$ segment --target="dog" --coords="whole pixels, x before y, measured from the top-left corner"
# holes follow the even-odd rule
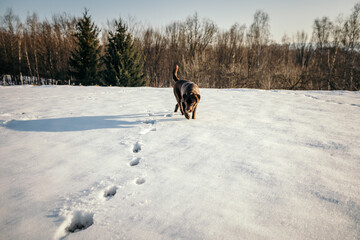
[[[173,79],[175,83],[173,87],[174,94],[177,102],[174,112],[178,112],[177,111],[179,107],[181,112],[187,119],[190,119],[190,114],[192,111],[192,119],[195,119],[196,112],[197,106],[200,100],[200,93],[198,85],[190,81],[186,80],[182,80],[177,76],[178,66],[177,64],[175,68],[173,71]]]

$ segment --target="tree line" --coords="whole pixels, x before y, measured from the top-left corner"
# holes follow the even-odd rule
[[[116,86],[138,86],[167,87],[172,85],[172,70],[177,63],[180,67],[179,74],[181,78],[190,79],[198,83],[200,87],[219,88],[297,89],[318,90],[360,90],[360,2],[353,7],[349,16],[339,17],[334,20],[324,17],[315,19],[311,36],[301,30],[291,37],[284,35],[280,43],[274,42],[271,38],[269,15],[263,11],[256,11],[251,25],[247,27],[236,23],[227,30],[221,29],[210,19],[200,18],[197,13],[189,16],[184,20],[171,23],[161,29],[149,27],[122,19],[112,21],[106,29],[100,30],[91,19],[87,9],[80,19],[66,14],[54,15],[51,20],[39,21],[37,14],[28,15],[24,23],[9,9],[1,19],[0,34],[0,73],[2,84],[72,84]]]

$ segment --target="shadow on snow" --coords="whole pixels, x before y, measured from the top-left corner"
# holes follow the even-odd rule
[[[129,115],[99,116],[89,116],[75,117],[61,118],[47,119],[25,120],[12,120],[2,125],[9,129],[19,131],[49,132],[63,132],[80,131],[100,129],[128,128],[131,128],[137,125],[147,123],[149,120],[149,114],[131,114]],[[156,118],[155,122],[156,121],[177,121],[180,119],[174,118],[164,118],[156,119],[164,116],[164,113],[156,113],[151,116]]]

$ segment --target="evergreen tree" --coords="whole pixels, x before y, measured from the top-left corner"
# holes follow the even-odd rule
[[[143,66],[140,60],[140,55],[136,48],[133,40],[131,34],[127,32],[127,28],[120,18],[119,22],[115,20],[116,28],[115,34],[114,32],[109,32],[108,43],[104,58],[104,61],[106,68],[103,73],[104,79],[104,83],[107,85],[132,87],[145,85],[145,81],[143,79]]]
[[[88,15],[88,11],[86,8],[83,16],[79,21],[76,26],[75,40],[77,46],[71,55],[69,64],[70,63],[71,68],[70,72],[75,78],[78,84],[87,85],[99,84],[99,73],[100,63],[99,59],[100,49],[98,37],[99,31],[95,24],[91,22],[91,16]]]

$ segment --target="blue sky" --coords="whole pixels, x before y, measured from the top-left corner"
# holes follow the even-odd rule
[[[360,0],[275,0],[271,1],[261,0],[241,1],[243,0],[223,0],[219,1],[209,0],[183,0],[179,1],[167,0],[116,0],[86,0],[0,0],[0,15],[3,16],[7,8],[12,8],[15,14],[24,20],[28,13],[36,12],[41,20],[46,18],[50,19],[52,15],[66,12],[76,16],[81,16],[85,7],[89,9],[93,19],[97,24],[101,28],[106,25],[107,20],[116,19],[120,17],[125,17],[132,16],[145,25],[150,25],[156,27],[161,27],[177,20],[184,20],[188,16],[198,12],[200,18],[208,18],[214,21],[218,25],[220,29],[229,29],[232,24],[237,23],[249,26],[252,22],[255,11],[259,9],[268,13],[270,17],[271,32],[273,40],[280,41],[285,32],[290,37],[300,30],[304,30],[311,34],[313,21],[317,18],[328,16],[333,21],[340,13],[347,17],[356,3],[360,2]]]

